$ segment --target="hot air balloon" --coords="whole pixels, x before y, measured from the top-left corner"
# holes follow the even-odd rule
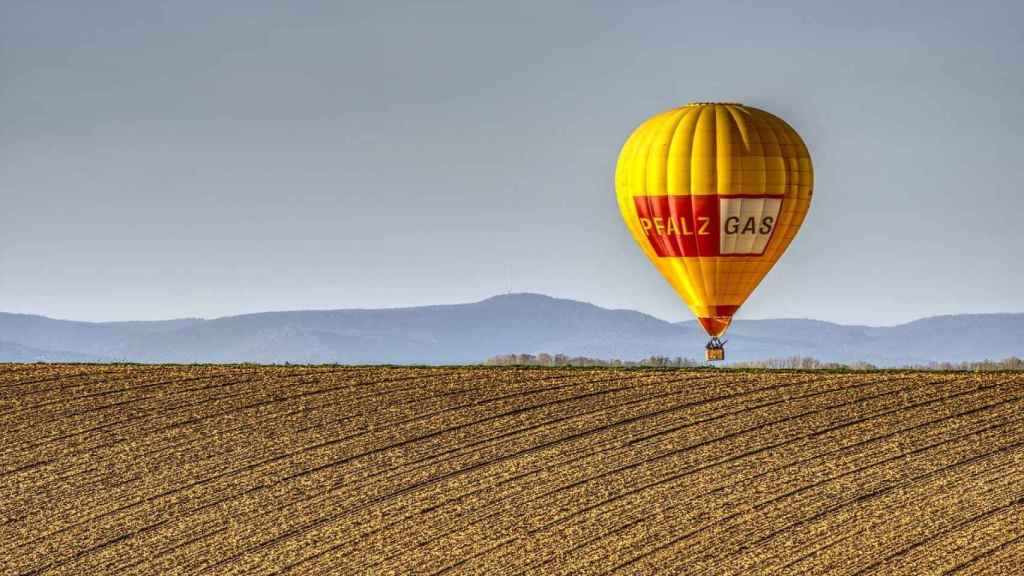
[[[621,215],[636,242],[691,310],[711,339],[706,346],[707,360],[724,360],[724,342],[720,339],[730,325],[732,317],[787,248],[800,227],[809,208],[813,187],[813,172],[810,156],[800,136],[783,120],[767,112],[740,104],[699,102],[666,111],[648,119],[630,135],[619,154],[614,182]]]

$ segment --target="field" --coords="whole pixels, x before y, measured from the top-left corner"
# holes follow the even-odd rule
[[[647,574],[748,574],[771,573],[884,574],[1017,574],[1024,555],[1024,374],[887,372],[863,373],[579,369],[275,366],[0,365],[0,574]]]

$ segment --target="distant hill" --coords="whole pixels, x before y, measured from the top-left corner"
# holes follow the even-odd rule
[[[114,359],[98,356],[65,351],[42,350],[15,343],[0,341],[0,362],[13,362],[24,363],[47,362],[109,362]]]
[[[0,313],[0,361],[90,361],[117,360],[141,362],[378,363],[422,364],[475,363],[497,354],[546,352],[600,358],[640,359],[651,355],[700,357],[706,337],[695,322],[670,323],[636,311],[607,309],[581,302],[533,294],[513,294],[494,297],[475,303],[402,308],[272,312],[209,319],[98,323],[58,320],[32,315]],[[798,355],[839,362],[865,361],[885,366],[940,361],[958,362],[1024,356],[1024,314],[988,314],[932,317],[893,327],[845,326],[821,321],[792,319],[736,321],[729,332],[728,357],[732,362]]]

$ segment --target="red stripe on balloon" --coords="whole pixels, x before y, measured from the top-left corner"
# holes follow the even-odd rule
[[[719,197],[714,195],[688,196],[634,196],[634,202],[642,228],[654,252],[660,257],[679,257],[718,256],[720,252]]]

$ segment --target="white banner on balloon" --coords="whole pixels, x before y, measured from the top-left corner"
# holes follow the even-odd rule
[[[759,255],[763,253],[775,229],[782,202],[782,198],[770,198],[760,197],[748,198],[744,197],[736,198],[720,197],[720,255]]]

